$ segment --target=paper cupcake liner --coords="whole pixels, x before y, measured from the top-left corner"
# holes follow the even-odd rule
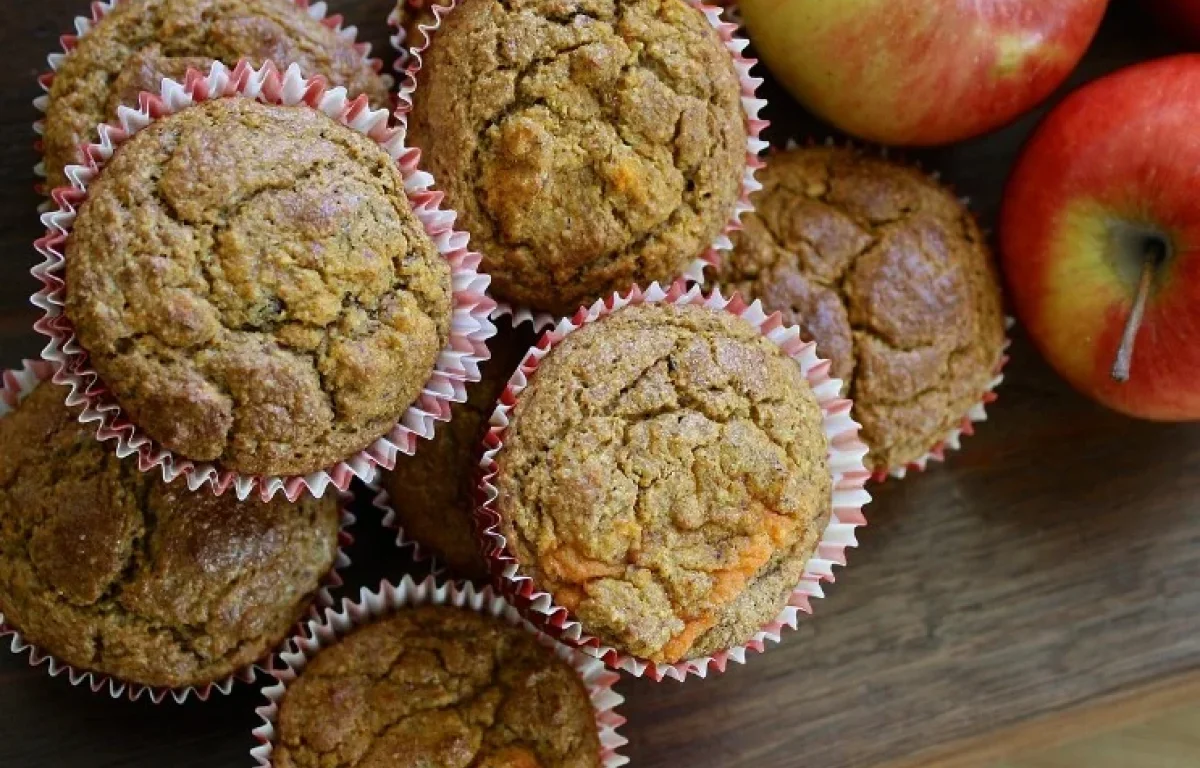
[[[840,396],[841,381],[829,376],[831,364],[817,356],[815,343],[801,341],[798,327],[784,325],[778,313],[767,316],[758,301],[748,305],[736,294],[726,300],[717,289],[707,296],[697,287],[678,282],[665,289],[656,284],[602,300],[562,321],[532,348],[508,384],[491,419],[491,427],[484,441],[476,523],[495,582],[536,627],[620,670],[659,681],[668,678],[682,681],[690,675],[705,678],[710,670],[724,672],[729,661],[745,663],[748,651],[763,652],[767,641],[779,642],[783,627],[796,628],[799,612],[811,613],[810,599],[822,597],[821,581],[834,581],[833,565],[846,565],[845,548],[857,546],[854,528],[867,524],[861,508],[871,499],[863,487],[870,474],[862,463],[868,448],[856,437],[860,426],[850,417],[852,402]],[[778,616],[743,645],[714,654],[670,664],[657,663],[622,653],[588,634],[567,609],[554,603],[552,595],[539,589],[521,569],[501,530],[501,516],[497,508],[497,456],[501,451],[513,408],[543,359],[558,343],[582,326],[591,324],[625,307],[649,303],[703,306],[737,315],[759,329],[761,333],[795,361],[815,393],[823,415],[823,429],[829,445],[829,463],[833,478],[832,517],[788,602]]]
[[[763,165],[762,154],[769,146],[760,136],[770,123],[759,115],[768,102],[756,95],[764,80],[749,74],[758,61],[745,55],[749,40],[736,36],[737,25],[721,20],[722,9],[699,0],[685,0],[702,13],[717,33],[732,58],[740,82],[747,129],[746,165],[743,175],[740,194],[729,222],[707,250],[687,265],[679,278],[699,284],[705,283],[705,270],[720,263],[721,253],[732,248],[729,234],[740,229],[742,216],[753,209],[751,195],[762,188],[755,175]],[[417,9],[429,5],[435,20],[434,24],[419,24],[422,39],[406,42],[398,7],[389,17],[389,22],[396,31],[390,40],[401,56],[396,64],[400,84],[396,114],[403,130],[407,130],[407,117],[413,106],[413,94],[417,88],[417,77],[422,65],[422,56],[443,19],[456,8],[461,0],[415,0],[411,5]],[[554,327],[561,318],[553,314],[498,301],[493,320],[511,315],[514,326],[529,322],[538,333]]]
[[[64,34],[59,39],[62,51],[49,54],[47,58],[48,70],[37,77],[37,81],[44,94],[35,99],[33,103],[40,116],[33,126],[34,132],[39,137],[35,143],[36,152],[41,158],[43,150],[41,137],[44,133],[44,116],[48,108],[49,96],[55,77],[65,58],[76,48],[83,37],[117,6],[130,0],[100,0],[90,3],[91,16],[77,16],[74,20],[75,34]],[[291,0],[295,5],[314,19],[336,32],[339,37],[352,43],[366,64],[382,77],[389,91],[395,83],[390,75],[383,73],[384,65],[382,60],[371,57],[371,44],[357,41],[357,27],[343,25],[344,18],[340,15],[328,15],[326,2],[312,2],[308,0]],[[43,187],[46,175],[43,161],[39,160],[35,170],[38,192],[49,194]]]
[[[168,698],[181,704],[192,697],[205,702],[215,693],[229,694],[235,682],[253,683],[258,670],[269,672],[274,669],[276,653],[287,647],[287,639],[257,662],[212,683],[175,688],[149,686],[124,681],[107,674],[78,668],[59,659],[26,640],[17,628],[7,623],[0,611],[0,639],[9,638],[10,651],[18,655],[28,653],[30,667],[45,665],[51,678],[65,675],[72,686],[86,685],[96,694],[106,689],[114,700],[124,697],[134,702],[145,696],[158,705]],[[333,566],[323,579],[307,612],[309,620],[317,618],[322,610],[334,605],[332,591],[344,585],[340,573],[352,564],[346,553],[354,539],[347,529],[357,521],[350,511],[351,498],[347,493],[339,496],[341,515],[337,554]],[[49,362],[25,360],[20,370],[4,370],[0,375],[0,419],[8,414],[40,384],[53,379],[54,367]],[[290,635],[299,636],[307,623],[302,618]]]
[[[915,460],[900,466],[877,469],[872,473],[871,481],[877,483],[885,481],[889,478],[904,479],[908,473],[925,471],[930,463],[943,463],[948,452],[960,450],[962,438],[972,436],[975,430],[974,425],[987,420],[986,406],[998,400],[997,388],[1004,380],[1003,370],[1009,360],[1007,352],[1012,340],[1006,338],[1003,344],[1001,355],[993,372],[993,376],[980,396],[980,400],[964,415],[960,422],[935,443],[926,454]],[[966,209],[975,217],[970,198],[961,195],[943,180],[939,171],[926,169],[921,163],[910,159],[903,153],[881,145],[868,144],[852,139],[839,140],[827,136],[823,140],[810,137],[802,143],[790,138],[784,148],[788,151],[823,145],[829,147],[841,146],[857,153],[876,155],[883,159],[916,169],[955,194]],[[1006,331],[1012,328],[1015,319],[1005,316]],[[976,217],[977,223],[986,236],[986,229]]]
[[[627,721],[615,711],[624,699],[611,688],[620,676],[610,672],[597,660],[577,652],[536,631],[524,621],[517,611],[488,587],[477,589],[469,583],[448,583],[440,586],[432,576],[418,583],[406,575],[399,583],[383,582],[377,591],[361,590],[358,602],[344,599],[339,610],[328,609],[321,620],[310,622],[304,635],[294,640],[292,649],[281,655],[282,666],[272,672],[277,682],[263,691],[268,703],[255,710],[264,723],[252,732],[261,745],[250,751],[258,766],[271,767],[279,709],[288,687],[302,672],[313,657],[358,627],[406,608],[427,605],[451,606],[491,616],[534,633],[540,643],[576,670],[588,691],[596,714],[596,725],[599,733],[603,768],[617,768],[630,762],[616,751],[629,742],[616,731]]]
[[[395,531],[396,535],[395,543],[398,549],[407,553],[416,563],[429,565],[431,576],[443,577],[446,571],[445,564],[431,551],[417,540],[409,538],[399,521],[387,490],[378,483],[373,482],[366,485],[372,496],[372,506],[383,515],[382,524],[386,529]]]
[[[419,153],[403,148],[401,133],[390,126],[386,110],[370,110],[365,96],[349,101],[343,88],[327,89],[322,78],[305,79],[294,64],[282,75],[270,61],[257,70],[244,61],[232,70],[216,62],[207,76],[192,71],[183,84],[165,78],[159,96],[143,93],[137,110],[121,107],[119,124],[99,127],[100,142],[85,147],[87,164],[67,168],[72,185],[53,191],[54,209],[41,217],[48,231],[35,245],[45,260],[31,271],[44,287],[31,300],[45,312],[34,327],[51,339],[42,356],[56,365],[55,381],[73,388],[67,403],[86,406],[81,421],[98,423],[97,439],[117,441],[117,452],[122,458],[135,454],[142,472],[158,467],[167,483],[183,475],[192,491],[207,485],[218,495],[232,488],[240,500],[257,491],[265,501],[281,492],[292,502],[306,491],[319,498],[330,485],[344,492],[354,477],[370,482],[378,467],[393,468],[398,453],[413,454],[419,439],[433,437],[436,422],[451,419],[451,403],[466,401],[466,383],[480,381],[479,363],[489,358],[486,341],[496,333],[489,316],[495,305],[485,294],[491,279],[478,271],[480,256],[467,249],[468,236],[453,229],[455,213],[440,209],[442,194],[431,189],[432,177],[417,168]],[[123,142],[158,119],[211,99],[237,96],[256,99],[263,103],[310,107],[377,141],[399,165],[413,210],[453,272],[453,314],[450,338],[422,392],[391,431],[355,455],[306,476],[250,476],[223,469],[210,462],[194,462],[163,448],[135,426],[100,379],[65,313],[65,245],[88,186]]]

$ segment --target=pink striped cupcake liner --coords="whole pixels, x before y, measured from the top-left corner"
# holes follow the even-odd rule
[[[377,482],[366,484],[372,496],[372,506],[383,515],[381,525],[389,531],[395,531],[396,536],[395,541],[397,548],[409,555],[416,564],[428,565],[431,575],[439,578],[445,576],[446,570],[438,558],[418,541],[409,537],[397,517],[389,492]]]
[[[94,0],[90,5],[90,16],[77,16],[74,20],[75,34],[64,34],[59,39],[62,51],[48,54],[48,70],[37,77],[38,83],[43,92],[33,103],[39,114],[44,116],[48,106],[50,93],[55,77],[65,58],[78,46],[80,39],[87,35],[95,26],[117,6],[130,0]],[[384,65],[381,59],[371,57],[371,44],[357,41],[357,28],[352,26],[343,26],[343,17],[339,15],[328,15],[327,3],[308,0],[291,0],[295,5],[310,16],[335,32],[342,39],[352,43],[367,65],[375,71],[382,73]],[[42,153],[41,137],[44,133],[44,119],[40,118],[34,124],[34,131],[39,137],[36,146],[39,157]],[[39,191],[50,192],[41,188],[46,175],[43,164],[40,160],[35,169]],[[391,75],[382,74],[388,87],[392,86]]]
[[[103,673],[80,668],[64,662],[27,640],[16,627],[8,623],[0,611],[0,638],[8,638],[11,652],[20,655],[27,653],[30,667],[45,665],[49,676],[55,678],[65,675],[71,686],[86,686],[96,693],[106,692],[114,699],[124,698],[135,702],[144,696],[157,705],[169,699],[181,704],[193,697],[204,702],[215,694],[228,695],[236,682],[254,683],[257,671],[269,672],[276,667],[276,654],[288,646],[286,640],[257,662],[219,680],[202,685],[173,688],[149,686],[122,680]],[[342,572],[352,563],[346,552],[355,541],[348,530],[357,521],[350,510],[352,498],[349,494],[339,494],[341,517],[337,554],[331,570],[322,580],[307,613],[310,620],[317,618],[323,609],[334,605],[333,591],[343,586]],[[0,419],[12,411],[40,384],[53,379],[54,368],[49,362],[27,360],[19,370],[4,370],[0,375]],[[291,633],[299,637],[307,623],[302,619]]]
[[[750,71],[759,62],[745,55],[749,40],[737,36],[738,26],[722,19],[722,8],[697,0],[685,0],[702,13],[717,33],[732,59],[740,81],[747,129],[746,165],[743,175],[740,195],[730,219],[725,228],[706,251],[687,265],[681,278],[699,284],[704,284],[706,269],[720,262],[722,252],[732,248],[729,234],[740,229],[742,216],[754,208],[749,197],[762,188],[755,175],[763,165],[762,155],[769,145],[760,137],[770,123],[759,115],[768,102],[756,94],[764,79],[750,75]],[[413,8],[429,7],[436,23],[419,25],[420,39],[407,41],[398,7],[389,17],[389,24],[397,31],[390,40],[400,55],[396,65],[400,83],[396,114],[402,125],[407,127],[407,116],[413,107],[413,94],[418,86],[417,80],[422,64],[422,55],[428,48],[443,19],[456,8],[462,0],[410,0]],[[511,315],[514,325],[529,322],[538,333],[555,326],[560,318],[551,314],[498,301],[493,319]]]
[[[43,286],[31,301],[45,312],[34,327],[50,339],[42,357],[56,365],[55,382],[71,386],[68,404],[86,406],[81,420],[97,424],[97,439],[115,441],[120,457],[136,455],[141,471],[159,470],[168,483],[182,476],[193,491],[207,486],[217,495],[233,490],[241,500],[256,492],[266,501],[280,492],[293,502],[305,491],[319,498],[330,486],[344,492],[355,477],[371,482],[378,467],[393,468],[398,453],[413,454],[420,439],[431,439],[437,422],[451,419],[451,403],[466,401],[466,383],[480,381],[479,363],[489,358],[487,342],[496,332],[489,317],[496,304],[485,294],[491,279],[478,271],[480,256],[467,248],[468,235],[454,230],[455,213],[441,209],[442,193],[432,190],[432,177],[418,169],[419,153],[404,147],[401,132],[390,126],[386,110],[371,110],[364,95],[350,101],[342,88],[328,89],[322,78],[305,79],[295,65],[282,74],[269,62],[257,69],[242,61],[233,70],[217,62],[207,75],[193,71],[182,84],[166,78],[158,95],[142,93],[139,109],[121,108],[119,125],[101,125],[98,142],[85,147],[87,164],[67,168],[73,186],[53,190],[53,210],[41,216],[48,232],[35,245],[45,259],[31,271]],[[304,476],[252,476],[239,474],[208,462],[193,462],[158,445],[128,418],[93,368],[65,312],[65,249],[77,212],[87,198],[87,187],[124,142],[155,121],[198,103],[225,97],[252,98],[264,103],[310,107],[377,141],[398,164],[415,214],[452,269],[453,313],[450,338],[420,396],[390,431],[365,449],[329,467]]]
[[[784,325],[778,314],[766,314],[758,301],[748,305],[736,294],[727,300],[716,290],[705,296],[699,286],[686,287],[681,281],[667,288],[654,284],[600,301],[561,321],[532,348],[510,381],[492,417],[481,460],[476,523],[496,583],[528,620],[541,630],[621,671],[658,682],[668,678],[683,682],[688,676],[705,677],[711,672],[724,672],[730,660],[743,665],[749,652],[764,652],[767,641],[778,643],[784,627],[795,629],[800,613],[811,613],[810,599],[823,597],[821,583],[834,581],[833,567],[846,565],[846,548],[857,546],[854,529],[867,523],[861,508],[871,500],[864,486],[870,475],[863,462],[868,449],[858,438],[859,425],[850,417],[852,402],[840,396],[841,380],[829,377],[830,363],[818,357],[814,343],[801,341],[797,327]],[[833,484],[831,519],[786,606],[774,620],[743,645],[711,655],[667,664],[637,658],[608,646],[587,633],[579,621],[523,573],[502,532],[502,517],[498,507],[497,462],[514,407],[544,358],[568,335],[627,306],[650,303],[701,306],[734,314],[752,325],[794,360],[811,385],[822,412]]]
[[[525,629],[536,635],[538,642],[574,668],[585,685],[594,708],[601,747],[601,765],[605,768],[618,768],[630,762],[617,751],[629,742],[617,732],[626,720],[615,711],[625,701],[612,687],[619,677],[595,659],[571,649],[538,632],[524,620],[517,611],[489,587],[478,589],[469,583],[450,582],[440,585],[432,576],[418,583],[406,575],[399,583],[383,582],[377,591],[361,590],[358,602],[344,599],[338,609],[328,608],[321,619],[310,622],[304,635],[293,640],[293,648],[281,655],[281,666],[271,672],[277,682],[263,691],[268,703],[255,710],[264,723],[252,732],[259,745],[250,754],[261,767],[271,767],[280,707],[289,685],[301,675],[310,660],[359,626],[408,608],[426,605],[450,606],[483,614]]]

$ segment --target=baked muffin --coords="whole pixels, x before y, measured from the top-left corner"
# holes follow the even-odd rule
[[[46,172],[51,189],[68,183],[63,171],[66,165],[79,162],[79,145],[97,140],[97,125],[116,119],[118,105],[134,105],[141,90],[156,92],[163,76],[181,79],[189,66],[206,72],[214,59],[232,66],[244,57],[259,65],[270,58],[282,69],[295,62],[307,76],[322,74],[333,84],[345,86],[352,95],[366,94],[377,108],[388,107],[387,84],[350,41],[310,16],[292,0],[124,0],[113,7],[78,43],[58,68],[49,96],[45,122],[44,143]]]
[[[746,164],[747,128],[739,79],[731,56],[703,14],[683,0],[532,0],[520,3],[464,2],[445,17],[423,55],[409,120],[409,140],[423,152],[422,166],[434,175],[491,276],[494,296],[511,304],[562,315],[636,283],[670,282],[711,245],[733,216]]]
[[[799,366],[749,323],[733,315],[701,307],[646,304],[624,308],[567,336],[542,361],[528,388],[520,394],[496,459],[499,525],[522,574],[574,615],[586,632],[624,653],[659,663],[673,663],[741,645],[780,614],[831,517],[832,480],[821,409]]]
[[[66,312],[102,381],[130,419],[148,436],[182,457],[248,475],[306,475],[348,457],[388,432],[420,394],[449,338],[452,311],[450,269],[409,205],[400,170],[379,144],[313,109],[267,105],[242,97],[209,101],[157,121],[125,142],[93,182],[66,244]]]
[[[500,322],[498,335],[490,343],[493,358],[483,365],[481,382],[468,386],[468,402],[453,405],[451,421],[439,429],[432,441],[413,456],[398,456],[395,470],[385,475],[384,484],[389,493],[396,523],[403,529],[405,537],[429,549],[458,576],[474,580],[486,580],[487,567],[480,553],[473,526],[473,493],[483,435],[498,400],[511,376],[537,338],[527,323],[515,329],[508,323]]]
[[[833,374],[843,380],[870,452],[866,465],[877,471],[900,467],[920,458],[954,429],[988,389],[1003,350],[1005,335],[1001,291],[991,252],[972,215],[954,195],[915,169],[839,147],[811,147],[775,154],[759,176],[764,188],[755,198],[756,211],[744,218],[744,230],[733,235],[734,248],[714,278],[726,294],[738,290],[748,299],[761,299],[767,311],[780,311],[786,323],[799,325],[805,337],[817,340],[818,354],[833,361]]]
[[[426,606],[407,609],[359,628],[313,657],[285,693],[279,711],[272,761],[277,768],[315,768],[329,766],[438,766],[442,768],[598,768],[601,764],[599,736],[588,692],[574,669],[538,643],[532,634],[496,618],[452,607]]]
[[[68,389],[44,382],[0,422],[0,614],[30,643],[71,666],[146,686],[179,688],[217,682],[264,657],[283,641],[306,612],[335,561],[340,520],[335,498],[307,499],[299,503],[248,501],[190,492],[182,484],[168,485],[105,449],[64,403]]]

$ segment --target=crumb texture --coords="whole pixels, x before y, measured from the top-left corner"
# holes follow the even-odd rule
[[[297,63],[307,76],[322,74],[334,85],[345,86],[352,95],[366,94],[377,108],[388,107],[387,85],[351,44],[297,7],[293,0],[123,0],[83,38],[58,69],[50,94],[44,137],[47,175],[50,188],[68,184],[63,168],[79,161],[79,146],[98,139],[97,125],[115,119],[120,104],[134,106],[141,90],[156,92],[162,77],[181,78],[189,67],[206,70],[215,59],[232,66],[245,57],[258,65],[269,59],[282,66]]]
[[[498,461],[499,507],[508,544],[526,574],[577,617],[589,633],[635,656],[665,663],[704,655],[745,642],[779,614],[830,518],[831,481],[820,407],[797,365],[750,324],[730,314],[702,308],[647,304],[623,309],[566,337],[544,360],[519,400]]]
[[[533,636],[498,619],[455,608],[426,606],[406,610],[359,628],[312,659],[286,693],[281,706],[273,763],[280,768],[596,768],[601,765],[599,738],[589,694],[574,669],[537,643]]]
[[[636,284],[671,280],[707,248],[733,215],[745,165],[747,133],[738,77],[729,54],[703,15],[681,0],[469,0],[446,17],[424,57],[410,120],[410,136],[483,258],[499,299],[565,315],[601,296]]]
[[[188,491],[184,485],[166,486],[155,476],[137,471],[136,462],[119,460],[63,405],[68,389],[42,383],[16,410],[0,420],[0,612],[29,642],[74,667],[149,686],[180,687],[218,681],[265,656],[283,640],[306,611],[336,556],[339,518],[335,499],[306,499],[298,504],[249,502]]]
[[[434,438],[413,456],[398,456],[395,470],[386,475],[385,481],[397,519],[406,537],[429,549],[458,576],[475,580],[487,579],[487,569],[475,537],[472,518],[474,488],[483,435],[498,400],[512,374],[537,338],[528,324],[515,329],[503,321],[498,324],[500,333],[489,344],[493,357],[483,365],[481,382],[468,386],[468,402],[452,405],[451,422],[440,426]]]
[[[240,97],[211,101],[156,122],[123,145],[92,185],[66,245],[67,313],[96,370],[131,420],[159,443],[188,459],[217,462],[222,468],[254,475],[306,475],[348,457],[387,433],[419,395],[448,339],[452,309],[450,269],[408,204],[400,172],[382,147],[312,109],[263,105]]]
[[[954,195],[917,170],[842,148],[812,147],[775,154],[759,177],[765,188],[755,196],[756,211],[745,218],[745,230],[734,235],[735,248],[714,278],[724,290],[760,300],[818,343],[818,354],[833,361],[833,374],[843,380],[870,452],[866,463],[875,470],[899,467],[922,457],[966,416],[990,385],[1005,342],[1000,283],[990,251],[972,215]]]

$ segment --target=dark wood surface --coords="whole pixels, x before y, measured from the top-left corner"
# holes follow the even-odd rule
[[[1007,381],[987,423],[945,467],[876,488],[861,546],[811,618],[780,645],[717,678],[679,683],[625,680],[628,754],[637,766],[850,768],[906,760],[946,745],[1069,714],[1095,700],[1147,684],[1162,689],[1200,669],[1200,427],[1142,424],[1102,411],[1065,388],[1017,332]],[[231,696],[179,706],[115,701],[54,679],[6,652],[0,653],[0,765],[24,768],[248,765],[259,695],[253,686],[239,686]],[[0,362],[11,367],[40,349],[28,297],[37,287],[27,271],[36,258],[30,243],[39,232],[32,174],[35,77],[84,0],[6,1],[2,37],[7,65],[0,74]],[[988,138],[915,156],[970,196],[986,226],[994,222],[1004,177],[1040,112]],[[1174,50],[1132,5],[1117,4],[1073,85],[1131,62]],[[404,569],[369,511],[356,529],[352,583],[373,584]],[[782,92],[768,86],[773,141],[824,135]],[[331,2],[379,46],[386,44],[387,0]]]

